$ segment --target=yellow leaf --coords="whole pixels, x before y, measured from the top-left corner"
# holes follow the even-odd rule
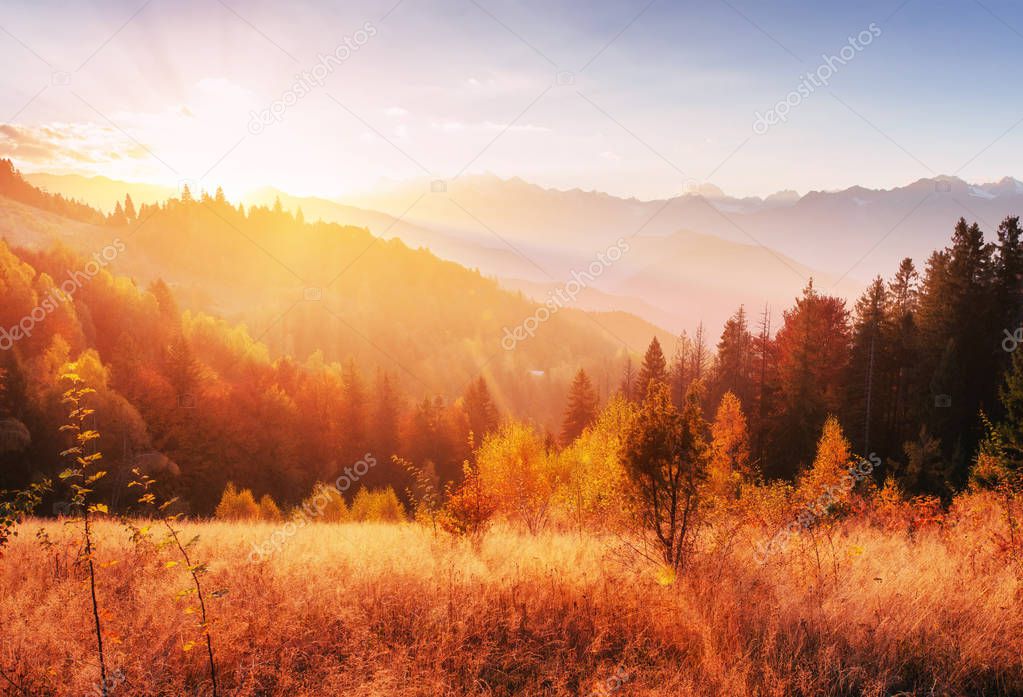
[[[164,568],[170,569],[168,568],[173,568],[177,566],[179,562],[175,561],[169,561],[164,563]]]

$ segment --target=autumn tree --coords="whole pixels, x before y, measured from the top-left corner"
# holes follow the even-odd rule
[[[816,455],[811,466],[800,475],[797,491],[797,496],[801,505],[814,511],[819,517],[833,506],[848,501],[852,488],[846,485],[845,479],[853,462],[851,446],[846,438],[836,417],[830,416],[826,419],[817,444]]]
[[[562,506],[580,528],[591,522],[604,525],[624,523],[624,506],[628,481],[621,457],[622,447],[636,417],[637,407],[621,395],[614,395],[600,412],[591,426],[585,430],[560,453],[558,467],[562,474],[557,495]]]
[[[810,280],[794,307],[784,313],[784,322],[775,339],[777,358],[777,395],[772,421],[772,455],[768,474],[792,476],[798,463],[807,461],[818,433],[828,414],[840,412],[842,406],[843,382],[849,351],[850,332],[844,300],[819,294]]]
[[[552,497],[558,484],[556,463],[553,454],[546,449],[539,433],[529,425],[513,422],[503,426],[486,438],[475,455],[481,484],[496,504],[498,510],[510,519],[521,523],[532,533],[539,532],[548,522]]]
[[[717,496],[728,499],[737,497],[743,481],[749,481],[752,477],[749,437],[746,419],[739,400],[732,392],[726,392],[722,398],[711,426],[711,439],[708,464],[708,482],[711,489]]]

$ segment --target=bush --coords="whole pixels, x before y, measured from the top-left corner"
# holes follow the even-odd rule
[[[260,518],[269,521],[277,521],[281,520],[282,516],[280,509],[274,500],[266,493],[259,501],[259,506]]]
[[[317,521],[332,523],[345,522],[351,519],[350,513],[343,496],[336,488],[320,482],[315,484],[311,493],[302,503],[301,508],[308,516]]]
[[[237,490],[233,483],[229,482],[225,488],[220,502],[215,509],[215,517],[224,520],[252,520],[261,518],[261,512],[259,504],[257,504],[251,491],[247,489]]]
[[[398,522],[406,520],[406,511],[391,486],[383,490],[371,491],[365,488],[360,489],[351,505],[351,519],[360,522]]]

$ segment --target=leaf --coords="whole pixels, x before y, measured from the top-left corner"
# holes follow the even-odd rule
[[[164,568],[169,569],[178,566],[179,562],[175,561],[168,561],[164,563]]]
[[[76,475],[75,471],[71,469],[66,469],[58,475],[61,480],[67,479]]]
[[[183,652],[188,652],[192,650],[195,646],[195,642],[189,641],[182,645]]]
[[[109,514],[108,508],[106,504],[98,503],[90,506],[89,509],[90,512],[97,513]]]
[[[104,477],[108,473],[105,471],[98,471],[86,479],[85,483],[88,485],[93,483]]]

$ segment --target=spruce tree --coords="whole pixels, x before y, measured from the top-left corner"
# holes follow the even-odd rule
[[[651,341],[646,352],[637,380],[636,388],[641,396],[645,396],[652,381],[662,384],[668,385],[668,371],[666,361],[658,339],[654,337]]]
[[[490,394],[485,378],[481,376],[470,384],[463,398],[464,409],[469,423],[469,429],[472,433],[477,444],[481,443],[483,438],[497,428],[499,419],[497,409]]]
[[[568,445],[578,437],[586,427],[593,423],[597,415],[599,399],[586,372],[580,368],[574,379],[569,391],[568,400],[561,431],[561,440],[564,445]]]

